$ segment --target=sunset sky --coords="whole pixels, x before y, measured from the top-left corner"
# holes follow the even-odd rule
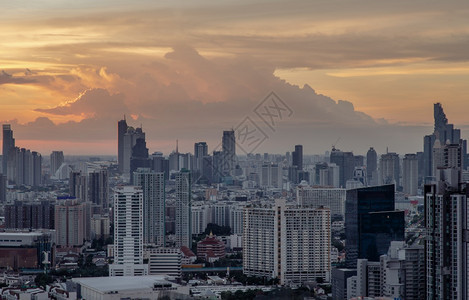
[[[51,150],[62,150],[67,154],[117,154],[117,122],[125,114],[130,125],[143,126],[150,151],[170,152],[179,138],[181,151],[192,151],[194,142],[207,141],[211,152],[221,140],[222,130],[234,127],[247,116],[253,116],[253,110],[272,90],[292,109],[293,115],[271,130],[257,120],[269,138],[256,150],[260,152],[282,153],[293,150],[294,144],[304,144],[305,153],[324,153],[339,139],[338,148],[362,154],[372,145],[381,153],[388,150],[402,153],[422,151],[423,135],[432,133],[433,102],[441,102],[450,122],[463,129],[463,137],[469,138],[469,2],[424,0],[408,1],[336,1],[332,0],[278,1],[121,1],[44,1],[0,0],[0,122],[12,124],[17,144],[49,155]]]

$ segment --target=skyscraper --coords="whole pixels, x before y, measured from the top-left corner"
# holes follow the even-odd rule
[[[7,165],[9,158],[10,151],[15,148],[15,140],[13,137],[13,132],[11,129],[11,125],[9,124],[3,124],[3,141],[2,164],[2,168],[3,174],[7,175],[8,170]]]
[[[132,173],[139,168],[150,168],[151,166],[151,159],[149,158],[148,149],[146,146],[146,143],[145,138],[137,138],[135,144],[132,148],[132,153],[130,163],[130,174],[134,174]]]
[[[192,244],[191,221],[191,201],[192,197],[191,190],[191,174],[189,170],[182,169],[180,172],[176,173],[176,207],[175,220],[176,246],[178,247],[185,246],[191,248]]]
[[[145,168],[139,168],[134,172],[133,183],[136,186],[140,186],[143,191],[143,237],[144,243],[150,243],[165,247],[165,184],[164,173],[161,172],[157,173]]]
[[[425,185],[424,191],[425,195],[425,216],[426,236],[425,240],[426,262],[426,299],[469,299],[468,283],[469,273],[469,242],[467,238],[467,233],[469,229],[469,203],[467,199],[467,185],[460,185],[460,172],[458,168],[442,167],[438,169],[436,184]]]
[[[377,154],[373,147],[370,147],[370,148],[367,153],[366,157],[367,177],[367,181],[369,185],[376,185],[377,183]]]
[[[236,149],[235,134],[234,130],[230,130],[226,131],[223,131],[222,143],[223,163],[223,171],[224,175],[231,175],[234,170],[236,162]]]
[[[343,152],[338,149],[333,148],[330,155],[330,162],[336,164],[339,168],[339,186],[345,188],[346,185],[346,181],[353,178],[353,174],[355,166],[355,161],[354,156],[352,152]]]
[[[50,156],[50,174],[53,176],[62,164],[64,161],[64,156],[63,151],[53,151]]]
[[[293,159],[292,165],[297,167],[298,172],[303,170],[303,146],[301,145],[295,145],[295,149],[292,154],[292,161]]]
[[[401,188],[400,187],[400,159],[398,154],[394,153],[387,153],[381,155],[380,164],[380,170],[379,183],[382,185],[391,184],[395,184],[397,189]]]
[[[141,128],[127,127],[127,131],[123,134],[123,169],[122,174],[130,177],[127,179],[130,179],[131,164],[130,164],[132,156],[132,152],[135,145],[138,139],[142,139],[145,140],[145,134]]]
[[[203,174],[203,158],[208,155],[208,147],[206,142],[198,142],[194,144],[194,171],[198,171]]]
[[[407,195],[413,196],[417,195],[418,183],[418,159],[416,154],[406,154],[403,160],[403,192]]]
[[[107,169],[103,168],[103,169],[88,173],[88,201],[98,205],[106,211],[109,207],[109,175]]]
[[[114,263],[109,266],[109,276],[135,276],[148,275],[148,265],[143,263],[143,191],[140,187],[130,186],[121,186],[116,188],[114,196]]]
[[[87,176],[78,171],[74,171],[70,173],[69,180],[69,192],[70,196],[74,197],[83,201],[88,201],[88,183]]]
[[[124,116],[123,120],[118,121],[118,160],[119,172],[123,173],[124,167],[124,136],[127,131],[128,127]]]
[[[451,144],[461,144],[462,146],[461,150],[463,159],[462,166],[465,167],[464,160],[467,151],[466,146],[467,142],[465,140],[461,140],[461,134],[459,129],[454,129],[454,124],[449,124],[441,104],[436,102],[434,105],[434,130],[433,134],[424,136],[424,171],[427,181],[435,177],[436,168],[434,168],[435,164],[433,155],[435,143],[438,139],[440,147],[442,147],[448,143]]]
[[[394,185],[385,185],[383,186],[377,186],[347,190],[345,215],[347,266],[352,268],[356,267],[357,259],[367,259],[371,261],[379,261],[379,256],[387,253],[391,241],[397,241],[404,240],[404,211],[394,211]]]

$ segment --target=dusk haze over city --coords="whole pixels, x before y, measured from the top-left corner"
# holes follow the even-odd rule
[[[0,119],[1,133],[0,174],[0,299],[47,300],[109,300],[172,299],[249,300],[306,299],[329,300],[469,300],[469,44],[469,1],[283,0],[108,1],[0,0]]]

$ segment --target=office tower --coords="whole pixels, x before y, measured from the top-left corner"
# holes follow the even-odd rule
[[[143,193],[143,242],[146,244],[150,243],[155,244],[158,246],[165,246],[165,184],[164,173],[157,173],[145,168],[138,168],[133,175],[133,185],[142,187]]]
[[[14,147],[9,152],[7,166],[7,179],[17,185],[39,186],[42,182],[42,158],[40,154],[34,151],[31,152],[29,149]]]
[[[10,124],[3,124],[3,142],[2,163],[2,170],[4,175],[8,175],[7,167],[7,163],[9,159],[9,155],[11,150],[15,148],[15,140],[13,137],[13,132]]]
[[[461,134],[459,129],[454,129],[454,124],[449,124],[445,114],[442,107],[440,103],[434,103],[434,133],[430,135],[426,135],[424,138],[424,170],[427,181],[435,177],[437,171],[435,167],[434,169],[435,164],[433,154],[434,147],[436,142],[439,141],[439,145],[442,147],[448,143],[451,144],[462,144],[462,157],[466,157],[467,150],[466,141],[461,139]],[[463,163],[462,162],[464,168],[464,161]]]
[[[403,190],[404,194],[411,196],[417,195],[418,185],[418,158],[416,154],[406,154],[403,160]]]
[[[295,145],[295,149],[292,154],[292,165],[297,167],[298,172],[303,170],[303,146],[301,145]]]
[[[4,211],[5,221],[5,227],[9,229],[54,229],[54,213],[54,205],[47,200],[40,201],[27,202],[21,201],[15,201],[13,204],[5,205]]]
[[[141,128],[135,128],[128,126],[127,130],[123,136],[123,169],[122,174],[130,177],[132,152],[135,145],[138,139],[142,139],[145,140],[145,134]]]
[[[265,163],[267,164],[263,164],[261,168],[260,185],[261,188],[282,188],[283,184],[282,172],[282,168],[277,164],[269,163]]]
[[[217,183],[221,182],[221,180],[223,173],[223,161],[224,157],[222,151],[213,151],[212,161],[211,165],[212,165],[211,169],[212,173],[212,182]]]
[[[128,127],[126,122],[125,115],[123,120],[118,121],[118,169],[120,173],[123,173],[124,167],[124,136],[127,131]]]
[[[194,169],[195,171],[199,171],[201,174],[203,171],[203,158],[208,155],[208,147],[206,142],[198,142],[194,144]]]
[[[370,148],[367,153],[366,157],[367,177],[368,181],[367,179],[369,185],[376,185],[377,183],[377,154],[373,147],[370,147]]]
[[[355,165],[355,160],[352,152],[343,152],[335,148],[333,148],[330,155],[330,162],[336,164],[339,168],[339,187],[346,187],[346,181],[353,178],[353,173]]]
[[[365,165],[364,162],[364,156],[362,155],[354,155],[354,167],[363,167]]]
[[[357,259],[367,259],[370,261],[378,261],[380,255],[387,253],[391,241],[397,241],[404,240],[404,228],[405,224],[403,211],[394,211],[394,185],[379,186],[362,188],[347,190],[346,195],[345,217],[346,251],[347,255],[346,260],[347,267],[351,268],[355,268]]]
[[[356,269],[334,268],[331,273],[332,293],[332,299],[337,300],[347,300],[351,298],[347,293],[347,279],[358,274]]]
[[[130,162],[130,174],[134,174],[132,173],[139,168],[150,168],[152,160],[149,158],[148,149],[147,147],[146,149],[146,142],[144,138],[137,138],[136,142],[132,149],[132,154]]]
[[[6,203],[6,202],[7,196],[6,198],[7,192],[6,194],[7,186],[7,176],[2,174],[0,174],[0,205],[2,205]]]
[[[297,186],[297,202],[299,206],[306,207],[316,208],[322,206],[327,207],[330,209],[332,217],[339,217],[343,219],[345,214],[345,210],[346,190],[341,188],[314,187],[306,186]]]
[[[81,172],[74,171],[70,173],[69,180],[69,192],[70,196],[79,199],[84,202],[88,201],[88,183],[87,176],[82,174]]]
[[[50,156],[50,172],[51,176],[54,176],[56,172],[64,162],[64,156],[63,151],[53,151]]]
[[[115,189],[114,198],[114,263],[109,266],[109,276],[135,276],[148,275],[148,265],[143,263],[143,191],[140,187],[130,186],[120,186]]]
[[[438,182],[425,186],[424,190],[425,198],[425,215],[426,237],[425,241],[426,261],[426,299],[468,299],[469,295],[468,289],[469,267],[469,242],[467,238],[469,227],[468,217],[467,185],[460,184],[460,169],[452,167],[440,167],[436,175]]]
[[[424,177],[425,179],[424,172],[424,152],[417,152],[416,154],[418,162],[418,168],[417,166],[418,174],[418,186],[422,186],[423,188]]]
[[[381,185],[394,184],[396,185],[396,189],[400,189],[400,162],[399,155],[395,153],[387,153],[381,155],[380,164],[380,177],[379,175]]]
[[[191,220],[191,175],[190,171],[184,169],[177,173],[176,174],[176,203],[175,226],[175,238],[177,247],[185,246],[191,249],[192,243]]]
[[[330,210],[326,208],[305,208],[287,207],[284,202],[278,201],[274,207],[246,207],[244,218],[243,249],[243,273],[248,276],[255,276],[269,278],[278,278],[281,284],[299,284],[310,281],[315,281],[319,278],[327,282],[330,280]]]
[[[103,169],[91,172],[88,175],[88,201],[98,205],[105,210],[109,209],[109,175],[108,170],[103,168]]]
[[[90,239],[91,217],[91,207],[89,202],[81,202],[78,200],[65,200],[55,204],[55,212],[54,219],[55,223],[54,227],[56,232],[57,245],[66,247],[77,246],[81,246],[85,241]]]
[[[226,175],[231,175],[235,168],[236,160],[236,149],[235,134],[234,130],[231,130],[227,131],[223,131],[222,143],[223,165],[223,174]]]

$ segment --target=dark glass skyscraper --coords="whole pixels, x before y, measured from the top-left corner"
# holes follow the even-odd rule
[[[297,171],[302,171],[303,169],[303,146],[301,145],[295,145],[295,151],[293,151],[292,156],[292,161],[293,159],[292,165],[297,167]]]
[[[382,186],[378,186],[354,189],[347,191],[346,202],[345,225],[346,231],[346,257],[347,267],[355,268],[357,259],[363,258],[372,261],[379,261],[379,256],[387,253],[391,241],[395,241],[404,240],[404,228],[405,230],[404,211],[394,211],[394,185],[386,185]]]
[[[124,136],[127,131],[128,125],[127,125],[125,117],[124,118],[124,119],[119,121],[118,124],[118,160],[119,172],[123,173],[124,167]]]
[[[222,143],[223,163],[223,169],[224,175],[231,175],[235,168],[236,160],[236,151],[235,134],[234,130],[231,130],[227,131],[223,131]]]

